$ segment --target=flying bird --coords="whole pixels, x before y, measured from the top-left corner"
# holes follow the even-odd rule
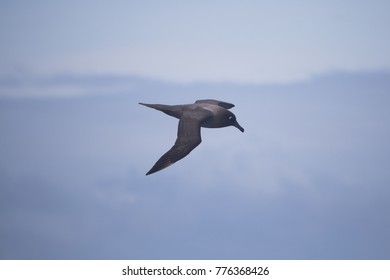
[[[149,104],[141,103],[140,104],[163,112],[179,119],[177,138],[173,147],[160,158],[146,174],[149,175],[161,170],[180,160],[186,156],[201,143],[200,127],[213,128],[218,128],[230,126],[234,126],[244,133],[244,129],[239,125],[234,114],[227,109],[229,109],[235,106],[233,104],[221,101],[209,99],[204,100],[197,100],[194,104],[176,105]]]

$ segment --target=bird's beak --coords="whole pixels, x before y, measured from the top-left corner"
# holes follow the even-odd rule
[[[232,125],[234,126],[240,130],[242,132],[244,132],[244,128],[239,125],[237,121]]]

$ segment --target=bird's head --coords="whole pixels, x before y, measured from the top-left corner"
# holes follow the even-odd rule
[[[228,119],[227,122],[230,126],[234,126],[240,130],[242,132],[244,132],[244,128],[240,126],[236,119],[235,115],[233,113],[229,112],[229,114],[227,116]]]

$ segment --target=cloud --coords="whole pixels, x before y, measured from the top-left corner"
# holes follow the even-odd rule
[[[108,88],[117,83],[124,87],[117,92],[76,96],[69,98],[0,98],[0,127],[3,132],[0,141],[0,257],[6,259],[280,259],[388,259],[390,226],[384,213],[388,213],[389,152],[388,73],[375,73],[333,74],[302,83],[263,86],[224,84],[205,84],[179,85],[118,77],[78,77],[49,79],[35,84],[44,88],[48,84],[56,86],[76,85],[88,91],[99,86]],[[245,130],[244,134],[234,128],[202,129],[203,142],[189,156],[170,167],[151,176],[144,175],[154,163],[175,141],[178,120],[138,105],[139,101],[171,104],[192,102],[203,97],[229,101],[236,105],[232,110]]]
[[[6,76],[0,78],[0,97],[12,97],[16,98],[25,97],[58,97],[71,97],[88,95],[92,94],[96,95],[103,94],[116,94],[125,92],[130,93],[134,93],[147,83],[153,87],[161,83],[138,77],[126,75],[110,75],[86,74],[82,75],[61,73],[62,74],[39,75],[28,73],[20,73]]]

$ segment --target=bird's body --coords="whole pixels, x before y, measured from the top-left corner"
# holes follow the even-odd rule
[[[163,112],[179,119],[178,132],[178,137],[173,147],[159,159],[149,172],[146,175],[154,173],[166,167],[183,158],[187,155],[197,146],[201,143],[200,127],[213,128],[219,128],[229,126],[235,126],[244,133],[244,129],[236,121],[235,115],[228,110],[235,106],[232,104],[216,100],[208,99],[206,100],[197,100],[194,104],[176,105],[149,104],[141,103],[140,104]]]

